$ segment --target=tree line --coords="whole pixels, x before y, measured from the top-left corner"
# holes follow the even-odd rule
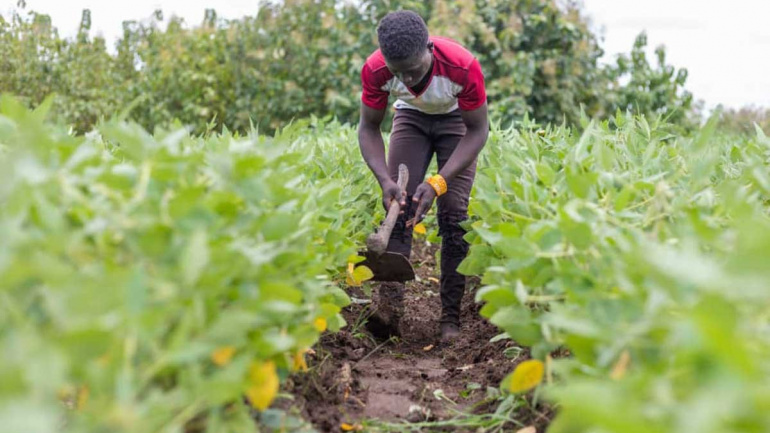
[[[181,18],[171,17],[165,26],[161,10],[143,21],[126,21],[114,49],[109,49],[104,38],[91,36],[91,13],[84,9],[77,36],[62,38],[49,16],[20,8],[7,18],[0,16],[0,92],[13,94],[32,107],[54,93],[54,114],[79,132],[89,131],[99,119],[127,109],[130,117],[149,129],[175,120],[199,130],[225,127],[239,132],[254,127],[270,132],[296,118],[334,116],[344,122],[357,123],[360,92],[360,69],[367,56],[376,48],[376,22],[389,11],[401,8],[415,10],[423,16],[433,34],[451,37],[466,45],[480,60],[485,74],[492,120],[507,126],[527,117],[541,123],[578,124],[580,116],[611,116],[618,110],[663,117],[688,130],[698,123],[698,105],[685,87],[687,71],[668,64],[662,46],[649,59],[645,34],[640,34],[629,53],[619,56],[611,65],[598,62],[603,53],[597,36],[589,29],[589,21],[577,5],[549,0],[438,0],[427,2],[408,0],[375,0],[356,3],[339,0],[290,0],[266,2],[250,16],[235,20],[219,18],[214,10],[206,10],[202,22],[189,27]]]

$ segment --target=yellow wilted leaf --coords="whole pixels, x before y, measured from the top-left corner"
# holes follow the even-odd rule
[[[235,352],[235,347],[229,346],[225,346],[216,349],[211,355],[212,362],[219,366],[223,366],[228,364],[232,358]]]
[[[253,407],[261,411],[268,408],[277,394],[279,387],[279,379],[276,370],[276,364],[272,361],[268,361],[263,363],[253,361],[248,371],[246,396]]]
[[[304,356],[307,350],[301,349],[294,354],[293,361],[293,371],[302,371],[304,372],[308,370],[308,367]]]
[[[346,423],[341,423],[340,428],[344,431],[358,431],[362,430],[362,426],[357,424],[353,425]]]
[[[535,427],[533,426],[528,426],[517,431],[516,433],[537,433],[537,431]]]
[[[349,256],[348,255],[347,261],[350,265],[348,266],[357,264],[367,259],[363,256],[359,256],[358,254],[353,254]],[[350,268],[351,270],[352,272],[352,268]]]
[[[88,386],[81,386],[78,391],[77,398],[76,406],[77,410],[82,410],[86,404],[90,395],[90,390]]]
[[[346,280],[346,283],[350,286],[358,287],[363,282],[373,278],[374,275],[370,268],[364,265],[359,266],[354,268],[354,264],[350,263],[348,265]]]
[[[427,231],[425,225],[422,223],[418,223],[418,224],[414,226],[414,232],[418,234],[424,235]]]
[[[315,319],[314,324],[315,328],[320,332],[324,332],[327,328],[327,321],[324,317],[319,317]]]
[[[357,287],[361,285],[361,283],[355,280],[354,275],[354,271],[355,265],[351,261],[348,265],[346,277],[346,283],[348,286]]]
[[[618,360],[614,366],[610,374],[610,378],[614,380],[619,380],[623,378],[626,372],[631,360],[629,350],[624,350],[620,356]]]
[[[530,390],[540,384],[543,378],[544,372],[544,365],[542,361],[538,360],[528,360],[519,364],[514,371],[510,381],[509,390],[512,392],[521,392]]]
[[[374,275],[370,268],[364,265],[360,266],[356,267],[353,273],[353,277],[355,281],[362,282],[372,279]]]

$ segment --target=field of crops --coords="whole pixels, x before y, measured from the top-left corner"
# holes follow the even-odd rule
[[[8,432],[193,432],[307,431],[311,426],[288,408],[297,397],[283,387],[294,378],[312,374],[327,360],[317,354],[319,337],[355,326],[343,317],[370,288],[363,268],[355,268],[356,252],[382,215],[379,189],[359,154],[354,127],[314,119],[297,122],[272,135],[220,133],[192,136],[180,126],[150,133],[119,119],[107,121],[83,137],[45,120],[47,104],[31,112],[6,96],[0,103],[0,425]],[[500,329],[492,343],[518,349],[516,356],[501,358],[512,375],[486,386],[485,413],[457,413],[415,424],[343,418],[338,430],[401,431],[444,429],[459,431],[533,431],[515,417],[549,406],[548,432],[770,432],[770,140],[759,131],[749,139],[722,134],[712,121],[690,137],[676,136],[665,122],[620,115],[603,123],[585,121],[580,132],[525,123],[514,129],[494,129],[480,159],[466,236],[473,245],[461,271],[480,278],[480,285],[467,295],[482,305],[479,313]],[[454,402],[470,394],[462,394],[434,393],[436,400]],[[436,228],[428,217],[426,240],[436,242]]]

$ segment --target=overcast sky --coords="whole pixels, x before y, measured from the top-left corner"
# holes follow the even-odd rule
[[[650,51],[662,43],[667,47],[668,63],[688,69],[689,75],[686,87],[709,108],[721,103],[729,107],[749,105],[770,107],[770,4],[770,0],[741,0],[719,1],[695,0],[582,0],[595,30],[602,38],[602,45],[606,52],[604,61],[610,62],[617,53],[630,51],[637,33],[647,31]],[[109,40],[115,40],[120,33],[122,20],[147,18],[156,9],[162,9],[166,15],[175,14],[181,16],[190,24],[197,24],[202,20],[205,8],[214,8],[220,17],[236,18],[256,12],[259,0],[135,0],[123,3],[112,0],[27,0],[27,8],[51,15],[54,24],[63,35],[73,35],[79,23],[82,9],[89,8],[92,12],[92,29],[103,34]],[[16,5],[16,0],[0,0],[0,13],[5,14]]]

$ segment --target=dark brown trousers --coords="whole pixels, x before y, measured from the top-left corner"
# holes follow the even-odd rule
[[[406,227],[406,221],[413,217],[417,206],[411,201],[417,186],[425,180],[427,170],[435,153],[439,170],[443,167],[466,132],[466,127],[459,111],[441,115],[429,115],[415,110],[401,109],[395,114],[390,140],[388,156],[388,165],[392,179],[397,180],[399,163],[407,164],[409,172],[409,181],[407,187],[407,209],[397,222],[391,235],[387,250],[410,256],[413,230]],[[441,322],[451,322],[459,325],[461,301],[465,290],[465,277],[457,272],[457,267],[468,253],[469,245],[463,238],[465,232],[459,224],[468,218],[468,210],[469,198],[476,171],[476,160],[448,183],[448,191],[436,199],[439,233],[441,237],[440,292],[442,307]]]

